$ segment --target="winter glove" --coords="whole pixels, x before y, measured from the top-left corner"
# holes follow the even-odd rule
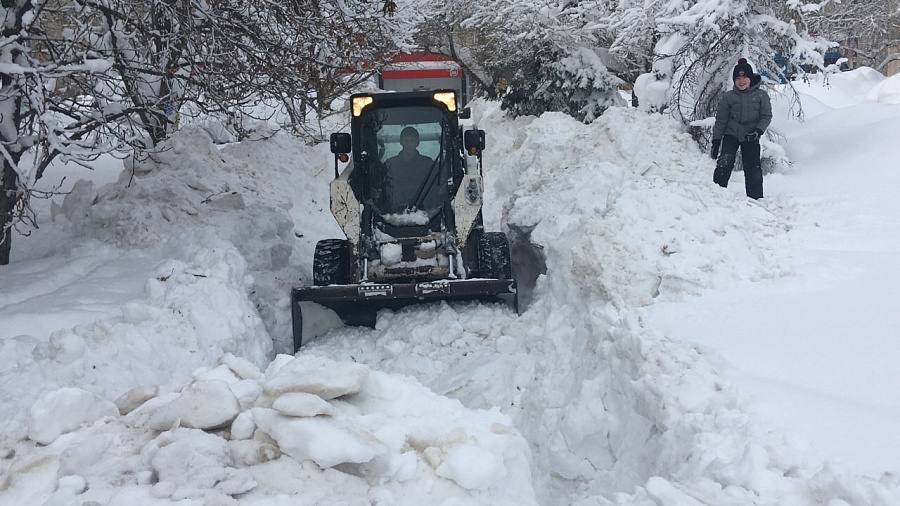
[[[710,155],[713,160],[714,158],[714,160],[718,158],[720,143],[721,143],[721,139],[713,139],[712,142],[712,146]]]
[[[745,141],[748,142],[753,142],[758,141],[762,134],[763,134],[762,130],[761,130],[757,128],[750,132],[745,135]]]

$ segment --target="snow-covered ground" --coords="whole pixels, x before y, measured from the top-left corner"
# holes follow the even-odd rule
[[[900,225],[893,197],[899,188],[900,81],[863,69],[798,86],[807,115],[804,124],[790,120],[785,100],[775,97],[777,116],[772,128],[793,162],[766,176],[766,198],[756,203],[745,198],[740,172],[726,190],[711,184],[712,162],[676,123],[630,110],[611,110],[589,126],[559,114],[509,120],[491,103],[477,103],[474,118],[487,133],[488,228],[507,231],[541,251],[547,264],[526,311],[518,317],[503,304],[441,303],[381,313],[375,329],[337,328],[290,356],[288,292],[293,282],[309,280],[315,241],[341,235],[328,210],[327,184],[334,168],[326,146],[307,147],[284,136],[216,148],[200,129],[184,129],[152,160],[102,160],[93,171],[58,168],[42,181],[50,188],[64,175],[66,196],[34,203],[42,228],[14,239],[13,262],[0,270],[0,506],[15,505],[541,504],[546,505],[900,504],[900,445],[893,429],[899,425],[897,310]]]

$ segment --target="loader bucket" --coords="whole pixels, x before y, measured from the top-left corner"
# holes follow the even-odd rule
[[[471,300],[508,298],[515,305],[517,304],[515,280],[510,279],[469,279],[465,280],[444,280],[410,283],[365,283],[345,285],[294,287],[291,296],[293,340],[295,353],[303,343],[304,333],[303,308],[306,303],[315,303],[334,311],[346,325],[357,326],[374,326],[376,312],[381,309],[398,309],[412,304],[443,300]]]

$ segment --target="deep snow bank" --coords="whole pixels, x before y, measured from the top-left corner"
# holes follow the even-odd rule
[[[224,353],[232,353],[262,367],[273,357],[273,335],[289,342],[288,287],[310,271],[311,249],[295,256],[310,259],[293,265],[294,250],[306,247],[294,227],[294,202],[300,202],[301,213],[310,216],[307,203],[321,197],[314,190],[327,193],[327,171],[314,167],[327,147],[308,148],[284,135],[218,149],[201,129],[187,129],[178,133],[157,152],[139,162],[128,161],[117,182],[97,187],[89,180],[79,180],[61,203],[54,202],[49,212],[55,222],[34,234],[58,234],[33,252],[45,257],[6,267],[0,305],[5,340],[0,343],[0,372],[9,391],[0,400],[2,411],[9,414],[6,434],[21,434],[24,414],[16,406],[30,403],[46,388],[79,387],[106,398],[115,398],[133,386],[183,380],[196,368],[213,363]],[[317,172],[326,182],[315,179]]]
[[[490,137],[485,163],[494,196],[485,219],[505,226],[544,252],[548,272],[538,280],[533,304],[518,318],[506,306],[474,303],[429,305],[380,314],[377,329],[337,329],[304,349],[304,361],[281,357],[268,369],[231,361],[214,370],[196,343],[213,343],[208,352],[221,356],[216,339],[201,339],[204,328],[222,323],[199,318],[193,312],[221,317],[223,292],[239,300],[236,322],[248,315],[246,293],[261,285],[247,276],[274,266],[270,249],[285,238],[267,224],[239,232],[261,240],[248,251],[230,241],[233,223],[256,224],[240,214],[256,196],[255,180],[217,171],[208,178],[224,177],[232,186],[206,181],[203,190],[179,187],[184,199],[207,199],[211,188],[222,198],[221,222],[206,228],[210,214],[203,205],[172,204],[119,188],[115,200],[85,187],[64,207],[75,222],[90,223],[94,206],[121,206],[139,224],[142,216],[159,217],[132,235],[113,207],[81,231],[88,248],[93,236],[148,247],[147,289],[129,292],[143,308],[147,341],[158,338],[181,354],[162,366],[142,355],[113,358],[132,370],[184,371],[196,355],[206,366],[187,381],[144,381],[116,407],[127,415],[115,416],[107,401],[67,389],[34,403],[19,400],[13,407],[32,408],[31,437],[2,448],[3,487],[18,503],[31,501],[30,490],[65,501],[90,493],[102,504],[204,499],[275,505],[290,491],[307,490],[309,502],[345,499],[388,504],[404,496],[479,504],[496,504],[506,499],[529,503],[532,484],[540,504],[749,504],[900,504],[896,479],[868,480],[817,460],[804,447],[759,427],[738,394],[718,374],[716,359],[700,348],[668,338],[643,323],[641,307],[751,280],[792,274],[790,247],[793,217],[809,211],[779,198],[750,203],[733,188],[724,191],[709,182],[711,164],[678,126],[661,118],[613,109],[592,125],[582,125],[560,115],[505,120],[491,104],[484,104],[477,119]],[[272,174],[273,202],[291,201],[301,249],[333,234],[321,198],[300,199],[284,168]],[[48,371],[64,359],[76,364],[92,345],[44,346],[22,338],[14,345],[22,364],[40,363]],[[331,357],[341,397],[293,389],[307,370],[309,355]],[[81,384],[81,377],[43,379],[38,372],[4,377],[37,382],[40,391]],[[57,404],[90,406],[50,423],[38,423]],[[166,342],[171,317],[178,321],[189,310],[188,335]],[[165,286],[179,293],[183,286],[198,286],[173,305],[153,298]],[[136,379],[124,370],[98,379],[110,391]],[[239,329],[251,330],[251,343],[262,341],[261,320],[252,315]],[[346,381],[361,377],[359,363],[368,366],[367,381],[356,394],[346,391]],[[129,334],[118,318],[108,318],[98,325],[113,326],[113,337]],[[530,445],[531,473],[522,470],[528,458],[514,431],[523,434]],[[288,317],[287,306],[275,303],[269,309],[276,321]],[[144,174],[146,187],[177,163]],[[433,396],[395,373],[413,376],[439,396]],[[107,448],[108,439],[124,441],[124,455]],[[331,451],[314,445],[316,438],[337,442]],[[105,351],[122,343],[111,338],[95,345]],[[308,191],[324,196],[328,186],[312,185]],[[262,285],[273,289],[281,282],[276,275]],[[263,179],[275,162],[257,167]],[[299,157],[305,149],[291,146],[288,154]],[[272,151],[258,156],[285,161]],[[60,354],[46,363],[44,350]],[[81,376],[93,364],[77,364]],[[242,208],[229,191],[241,193]]]
[[[128,160],[118,183],[94,190],[89,182],[83,182],[53,214],[64,214],[73,224],[77,234],[90,236],[124,247],[151,247],[162,241],[178,244],[198,244],[212,249],[220,246],[236,248],[248,264],[247,271],[252,277],[252,299],[275,343],[277,353],[285,350],[291,322],[284,317],[289,303],[285,296],[292,284],[311,277],[311,247],[298,237],[321,231],[340,230],[328,220],[310,219],[323,214],[329,217],[327,148],[321,145],[311,149],[281,133],[266,139],[218,147],[214,145],[206,132],[198,128],[181,130],[157,151],[138,161]],[[303,229],[295,229],[295,219],[303,219]],[[310,211],[318,202],[317,211],[310,217]]]
[[[748,504],[812,504],[838,498],[887,504],[878,483],[824,467],[803,448],[759,426],[746,411],[741,396],[721,380],[716,358],[689,344],[670,340],[642,322],[639,309],[658,300],[674,300],[741,282],[791,274],[790,232],[797,205],[772,198],[760,204],[710,182],[712,166],[678,125],[666,119],[613,108],[589,126],[558,114],[509,121],[492,104],[479,104],[477,122],[489,134],[484,166],[494,198],[487,198],[486,222],[492,223],[491,208],[518,239],[532,242],[545,254],[547,273],[538,279],[534,301],[526,313],[516,319],[505,306],[439,304],[380,315],[376,332],[345,329],[310,345],[316,353],[366,363],[377,369],[412,374],[437,392],[459,399],[469,407],[500,406],[529,440],[534,457],[533,480],[541,504]],[[898,497],[896,486],[890,485],[890,497]],[[739,173],[732,184],[743,185]]]

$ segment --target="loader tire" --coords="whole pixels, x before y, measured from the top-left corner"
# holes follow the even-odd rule
[[[512,279],[512,272],[510,256],[510,250],[508,240],[504,233],[497,232],[485,232],[478,240],[478,255],[479,273],[480,277],[494,279]]]
[[[349,284],[351,275],[350,252],[350,246],[348,240],[336,239],[326,239],[318,242],[315,250],[313,264],[313,281],[315,286],[323,286]]]
[[[294,355],[299,350],[303,343],[303,325],[302,310],[298,302],[294,300],[292,296],[291,306],[292,322],[293,348]]]
[[[472,231],[462,252],[462,256],[465,262],[466,274],[466,278],[476,278],[481,277],[479,269],[479,240],[483,234],[483,227],[475,227]]]

